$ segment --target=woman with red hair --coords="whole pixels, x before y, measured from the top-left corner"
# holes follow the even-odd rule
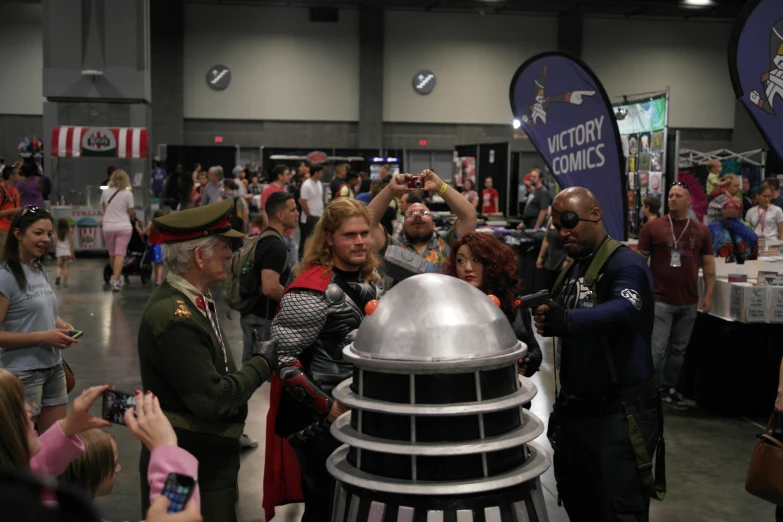
[[[530,314],[519,308],[515,302],[522,288],[522,283],[518,274],[518,260],[514,251],[491,234],[479,232],[471,232],[458,239],[451,248],[449,257],[443,268],[443,273],[456,277],[471,284],[487,294],[495,295],[500,301],[500,308],[509,320],[519,340],[527,345],[528,350],[524,360],[520,364],[520,373],[528,377],[532,376],[539,368],[542,360],[542,352],[533,332]]]

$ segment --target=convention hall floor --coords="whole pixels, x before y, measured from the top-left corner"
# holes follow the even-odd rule
[[[653,502],[651,519],[655,521],[678,522],[706,521],[757,522],[774,520],[774,507],[744,492],[744,479],[759,426],[747,420],[709,416],[698,411],[680,413],[669,410],[666,417],[667,469],[669,492],[665,502]],[[57,287],[60,316],[85,332],[81,343],[66,351],[65,356],[72,367],[77,381],[76,393],[88,386],[109,382],[119,390],[131,391],[141,386],[137,360],[136,339],[141,312],[153,286],[142,286],[138,277],[133,277],[120,294],[112,294],[102,283],[104,261],[97,259],[78,259],[73,266],[70,288]],[[244,453],[240,472],[238,517],[241,522],[262,522],[263,436],[268,397],[268,385],[264,385],[252,398],[246,432],[261,441],[261,447]],[[103,518],[115,521],[140,520],[138,457],[140,445],[122,426],[112,428],[118,444],[122,469],[118,476],[113,494],[96,501]],[[540,392],[533,402],[533,411],[547,420],[553,395],[551,341],[545,345],[546,362],[534,379]],[[551,470],[543,478],[550,522],[568,521],[565,510],[557,507],[555,482]],[[237,313],[232,313],[233,321],[226,321],[224,305],[220,317],[236,359],[241,355],[241,336]],[[275,520],[298,521],[301,508],[295,505],[278,510]],[[50,278],[54,282],[54,263],[49,263]],[[539,442],[551,449],[543,435]],[[93,411],[99,413],[99,404]]]

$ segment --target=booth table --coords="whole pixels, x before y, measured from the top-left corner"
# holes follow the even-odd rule
[[[758,271],[783,271],[783,262],[749,261],[742,265],[728,264],[716,258],[716,270],[719,278],[716,283],[711,314],[699,313],[687,348],[681,383],[682,391],[686,397],[694,399],[708,412],[721,415],[738,415],[766,417],[772,410],[777,391],[780,363],[783,356],[783,323],[770,322],[768,293],[782,291],[780,286],[753,287]],[[737,296],[741,291],[749,296],[752,291],[756,302],[761,294],[766,295],[767,318],[747,307],[761,308],[754,302],[747,301],[738,302]],[[749,283],[742,284],[730,283],[724,278],[728,273],[749,275]],[[700,275],[700,296],[704,291],[704,283]],[[734,294],[734,306],[732,310],[732,294]]]

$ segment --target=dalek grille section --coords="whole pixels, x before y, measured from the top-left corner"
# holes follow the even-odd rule
[[[348,445],[347,462],[359,472],[396,481],[432,483],[478,481],[504,475],[522,467],[530,455],[525,444],[543,433],[543,423],[522,407],[535,396],[536,389],[528,380],[519,379],[519,365],[515,362],[497,368],[450,374],[412,374],[384,373],[355,367],[353,379],[343,382],[335,391],[335,398],[352,408],[351,413],[338,419],[333,428],[334,437]]]

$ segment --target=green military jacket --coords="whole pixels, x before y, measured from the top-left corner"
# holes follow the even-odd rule
[[[145,306],[138,335],[138,354],[143,387],[158,396],[162,408],[174,427],[224,437],[237,438],[241,435],[247,415],[247,402],[258,387],[271,376],[264,358],[254,357],[241,369],[237,370],[230,348],[224,338],[224,351],[205,311],[212,300],[209,294],[203,295],[185,280],[174,274],[169,274],[165,282],[156,289]],[[214,311],[210,314],[214,322],[218,320],[218,313]],[[222,338],[222,329],[217,327]]]

